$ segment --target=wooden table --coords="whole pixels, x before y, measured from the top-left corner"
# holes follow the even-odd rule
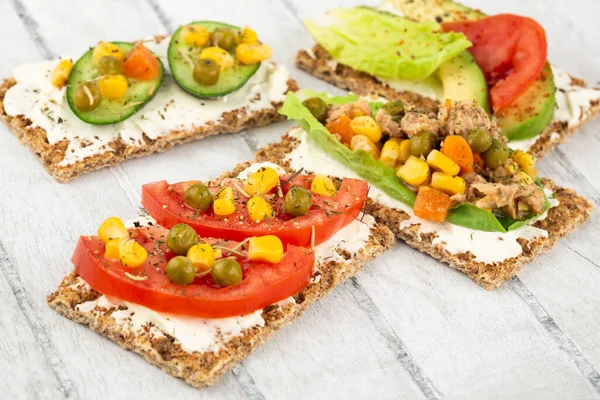
[[[87,399],[146,398],[261,398],[552,399],[600,399],[600,216],[596,211],[591,221],[525,269],[519,276],[492,293],[483,290],[463,275],[400,243],[311,309],[294,326],[285,329],[213,387],[201,390],[187,386],[86,328],[61,317],[46,305],[45,298],[72,268],[69,258],[79,234],[94,232],[100,221],[113,214],[127,219],[138,214],[140,185],[155,180],[209,179],[251,157],[257,148],[276,139],[292,125],[283,123],[264,128],[200,141],[84,176],[68,184],[57,184],[43,169],[37,160],[4,126],[0,127],[0,398],[83,398]],[[100,40],[134,40],[143,36],[169,32],[192,19],[215,19],[252,27],[275,49],[274,60],[286,64],[301,86],[342,93],[293,67],[296,51],[313,43],[300,21],[331,8],[361,1],[322,0],[184,1],[154,0],[51,0],[1,0],[0,5],[0,76],[10,76],[13,68],[24,62],[64,55],[77,55]],[[465,2],[491,13],[510,12],[531,16],[543,24],[548,36],[550,61],[561,68],[596,85],[600,74],[600,2],[593,0],[507,0],[499,2],[469,0]],[[540,171],[600,204],[600,120],[596,120],[539,162]]]

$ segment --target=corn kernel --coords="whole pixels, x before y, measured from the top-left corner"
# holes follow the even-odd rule
[[[536,160],[531,154],[518,150],[511,153],[510,157],[519,165],[521,169],[531,177],[535,179],[537,175],[537,172],[535,168]]]
[[[222,250],[220,249],[213,249],[214,253],[214,257],[215,259],[219,259],[223,257]]]
[[[370,140],[366,136],[362,135],[354,135],[351,140],[350,146],[351,150],[355,151],[358,150],[362,150],[366,152],[372,156],[376,160],[378,160],[380,156],[380,151],[378,147]]]
[[[233,199],[222,198],[214,200],[213,205],[213,210],[216,215],[221,216],[225,216],[233,214],[236,210],[236,205]]]
[[[272,51],[271,47],[265,44],[261,43],[240,43],[236,49],[236,56],[239,62],[246,65],[250,64],[254,64],[268,59],[272,56]]]
[[[330,197],[336,194],[337,190],[332,180],[328,177],[324,175],[316,175],[313,179],[311,185],[311,191],[314,193]]]
[[[143,264],[146,260],[148,256],[147,250],[133,239],[119,240],[119,252],[121,264],[127,267],[134,268]]]
[[[279,184],[279,174],[273,168],[267,167],[262,167],[250,175],[244,184],[244,189],[250,196],[267,194]]]
[[[427,157],[427,162],[431,168],[449,174],[453,176],[458,174],[460,171],[460,166],[451,159],[439,151],[437,150],[432,150]]]
[[[260,237],[253,237],[249,239],[248,258],[253,261],[263,261],[275,264],[280,262],[283,257],[283,251],[284,253],[283,245],[280,239],[272,234]]]
[[[98,236],[102,242],[107,243],[111,239],[116,239],[129,238],[129,233],[122,221],[117,217],[110,217],[103,222],[98,229]]]
[[[232,67],[234,64],[234,60],[230,53],[223,49],[219,47],[214,46],[205,48],[200,52],[199,59],[203,59],[206,58],[211,59],[217,63],[221,69]]]
[[[128,86],[128,82],[126,77],[122,75],[114,75],[110,76],[107,76],[99,80],[98,85],[100,93],[102,97],[111,100],[118,100],[124,97],[126,93]]]
[[[73,63],[71,60],[63,59],[58,64],[53,71],[51,77],[51,84],[57,88],[62,88],[67,84],[69,77],[73,67]]]
[[[428,179],[429,175],[429,165],[424,161],[418,158],[411,155],[407,160],[402,166],[398,168],[397,175],[410,185],[417,187]]]
[[[92,55],[94,64],[99,65],[101,58],[105,56],[112,56],[116,58],[121,61],[125,61],[125,55],[122,49],[118,46],[112,43],[108,42],[99,42],[94,49]]]
[[[434,172],[432,175],[431,186],[450,195],[460,194],[465,192],[466,187],[466,183],[464,179],[458,176],[453,176],[450,174],[442,172]]]
[[[237,41],[239,43],[254,43],[258,42],[258,36],[256,32],[252,29],[250,27],[246,26],[238,32]]]
[[[401,141],[400,146],[400,153],[399,160],[401,163],[405,163],[410,157],[412,154],[412,147],[410,139],[406,139]]]
[[[528,205],[521,201],[519,201],[517,205],[518,211],[524,211],[522,212],[530,211],[530,207]]]
[[[515,176],[517,179],[519,184],[524,184],[528,185],[529,184],[533,184],[534,182],[530,175],[523,171],[519,171]]]
[[[510,158],[508,158],[504,166],[508,173],[512,174],[516,173],[519,169],[520,168],[519,165]]]
[[[186,45],[192,46],[201,47],[206,45],[210,39],[210,33],[206,27],[201,26],[189,25],[185,25],[182,30],[181,37],[183,41]]]
[[[234,196],[232,187],[227,186],[219,190],[216,194],[214,198],[214,200],[223,199],[234,200]]]
[[[258,223],[264,220],[269,220],[267,219],[272,218],[276,215],[271,205],[263,198],[258,196],[254,196],[248,200],[247,207],[248,213],[251,221]]]
[[[380,161],[392,168],[395,166],[397,162],[400,157],[400,153],[401,141],[396,138],[392,138],[385,142],[382,148],[380,157]]]
[[[351,122],[350,126],[353,132],[358,135],[362,135],[367,137],[371,142],[376,143],[381,139],[382,135],[382,131],[380,125],[370,116],[365,115],[354,118]]]
[[[120,260],[120,243],[118,242],[123,241],[128,239],[120,239],[116,238],[114,239],[109,239],[106,244],[104,257],[108,259],[119,260]]]
[[[197,272],[202,272],[206,271],[210,269],[214,266],[215,262],[215,252],[211,246],[204,243],[200,243],[193,246],[188,250],[187,257],[193,263],[197,270]]]

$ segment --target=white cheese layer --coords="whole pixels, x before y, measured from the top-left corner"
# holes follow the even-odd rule
[[[584,113],[592,107],[590,102],[600,100],[600,89],[583,88],[572,84],[569,74],[555,67],[552,67],[556,89],[556,94],[555,94],[557,106],[555,113],[554,120],[568,123],[568,127],[578,124]]]
[[[371,185],[368,197],[387,207],[405,212],[411,218],[401,223],[401,229],[414,225],[419,225],[419,234],[426,233],[435,233],[437,236],[432,243],[438,245],[451,254],[457,254],[470,252],[475,257],[475,261],[490,263],[501,262],[521,254],[522,248],[517,240],[521,239],[530,240],[542,237],[547,237],[547,231],[528,225],[507,233],[497,232],[487,232],[475,230],[444,222],[438,223],[422,219],[414,215],[412,208],[395,199]],[[307,134],[303,129],[297,128],[289,133],[301,142],[287,157],[292,168],[304,167],[309,172],[326,174],[338,177],[358,178],[358,175],[323,151]],[[558,205],[558,201],[551,199],[552,193],[546,189],[546,194],[549,198],[553,207]],[[548,214],[543,214],[537,219],[543,219]]]
[[[123,306],[127,309],[112,311],[112,316],[121,330],[136,333],[148,332],[156,337],[160,337],[166,334],[174,337],[184,351],[190,352],[216,352],[226,343],[233,338],[240,335],[247,329],[264,326],[265,322],[262,316],[262,309],[249,314],[235,317],[214,319],[183,316],[157,312],[140,305],[105,296],[101,296],[97,299],[77,305],[77,311],[89,313],[99,313],[98,308],[113,309]],[[343,263],[347,261],[336,251],[341,250],[353,257],[368,244],[370,234],[370,228],[376,223],[371,216],[361,216],[340,231],[327,241],[315,247],[315,256],[316,266],[332,260]],[[150,218],[140,217],[127,221],[126,226],[131,227],[137,223],[142,226],[148,225],[149,221],[156,226],[155,221]],[[295,300],[291,297],[277,303],[278,306],[283,307],[289,304],[295,305]],[[71,286],[74,290],[87,285],[81,278],[77,283]],[[261,167],[258,163],[250,167],[255,170]],[[313,279],[313,283],[319,280]]]
[[[18,83],[7,91],[4,101],[5,112],[11,116],[22,115],[32,121],[32,125],[44,129],[47,133],[48,143],[53,144],[66,139],[70,141],[65,158],[59,165],[64,166],[72,164],[93,155],[113,152],[108,143],[119,137],[128,145],[139,146],[144,144],[142,133],[153,139],[166,135],[175,130],[189,130],[205,125],[210,122],[217,123],[222,120],[223,114],[238,109],[250,112],[273,108],[272,103],[284,101],[289,75],[287,69],[264,61],[261,66],[242,88],[231,94],[222,98],[209,100],[196,98],[182,90],[174,81],[169,72],[167,54],[169,38],[159,43],[151,40],[144,44],[159,57],[165,67],[165,75],[163,83],[153,99],[134,115],[122,122],[105,126],[87,124],[76,117],[70,109],[66,100],[66,88],[58,89],[50,84],[50,75],[58,60],[23,65],[15,69],[13,76]]]

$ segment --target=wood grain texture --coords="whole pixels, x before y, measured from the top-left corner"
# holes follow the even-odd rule
[[[57,315],[45,305],[44,298],[71,269],[69,259],[78,234],[94,232],[99,222],[112,214],[126,219],[139,213],[139,185],[154,180],[208,179],[251,157],[253,150],[275,140],[292,125],[286,122],[264,128],[191,143],[166,152],[85,176],[69,184],[59,185],[46,175],[35,159],[4,127],[0,128],[0,245],[14,269],[0,269],[0,390],[5,398],[55,398],[66,397],[95,399],[132,398],[346,398],[475,399],[484,398],[543,399],[566,398],[581,399],[600,398],[600,382],[593,384],[600,367],[600,218],[597,211],[587,224],[519,274],[518,280],[495,292],[484,291],[462,275],[401,244],[313,308],[293,326],[284,330],[214,387],[203,390],[192,389],[90,331]],[[33,0],[0,1],[0,76],[8,76],[16,65],[54,55],[76,55],[100,40],[129,40],[168,31],[192,19],[218,19],[241,25],[250,24],[274,49],[274,61],[286,64],[301,86],[337,93],[342,92],[292,67],[296,51],[313,43],[300,21],[335,7],[379,2],[330,0],[175,1],[165,0],[93,1],[57,0],[46,2]],[[546,26],[550,58],[556,66],[595,83],[599,78],[598,48],[600,3],[588,1],[490,1],[464,0],[467,4],[493,12],[513,12],[532,16]],[[542,172],[600,204],[600,121],[594,121],[538,164]]]

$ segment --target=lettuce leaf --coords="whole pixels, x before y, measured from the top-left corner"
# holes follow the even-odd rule
[[[338,161],[356,173],[361,177],[391,197],[413,208],[416,194],[405,186],[400,178],[396,176],[396,171],[379,161],[375,160],[367,153],[361,150],[352,151],[338,141],[310,112],[302,103],[302,99],[313,97],[318,97],[322,99],[328,104],[345,104],[355,102],[359,99],[355,95],[341,96],[328,96],[325,92],[318,93],[308,89],[304,89],[296,93],[288,92],[284,103],[279,112],[291,119],[295,120],[307,133],[310,138],[326,152]],[[492,232],[505,232],[514,230],[527,224],[539,216],[535,215],[528,219],[520,221],[498,216],[468,203],[459,203],[449,212],[445,221],[471,229]],[[382,102],[370,102],[371,109],[376,110],[381,106]],[[550,208],[550,204],[546,198],[544,212]],[[535,183],[544,188],[539,180]]]
[[[472,45],[461,33],[441,33],[436,22],[424,23],[415,22],[396,16],[365,7],[333,9],[324,17],[304,21],[309,32],[317,42],[327,50],[336,61],[374,76],[391,79],[418,80],[423,79],[433,74],[442,63],[453,58]]]

